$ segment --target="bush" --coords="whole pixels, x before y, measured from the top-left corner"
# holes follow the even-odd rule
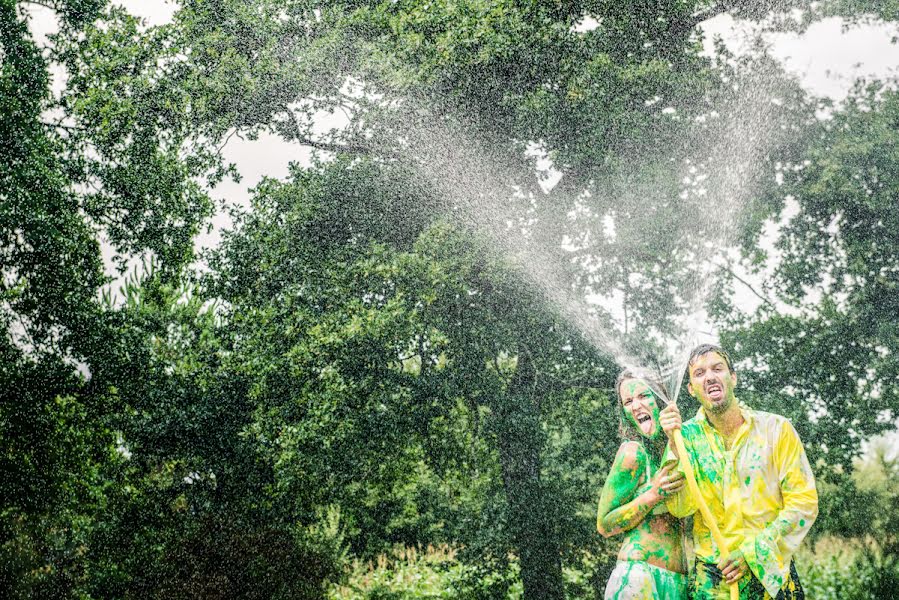
[[[895,557],[885,555],[874,541],[868,540],[863,542],[855,541],[830,539],[817,543],[814,550],[801,551],[797,559],[797,566],[807,597],[814,600],[867,600],[873,598],[899,598],[899,569]]]

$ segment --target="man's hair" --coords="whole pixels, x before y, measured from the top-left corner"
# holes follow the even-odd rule
[[[728,354],[724,349],[719,346],[712,344],[701,344],[692,350],[688,361],[688,365],[692,365],[698,357],[713,352],[720,355],[731,373],[735,373],[730,356]]]

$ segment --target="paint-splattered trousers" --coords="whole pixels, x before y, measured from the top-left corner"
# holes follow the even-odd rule
[[[655,566],[643,561],[618,561],[611,575],[606,587],[604,596],[605,600],[687,600],[687,580],[686,575]]]
[[[716,565],[697,560],[694,566],[690,584],[691,596],[692,600],[730,600],[729,587],[721,583],[723,578],[721,572]],[[770,595],[754,575],[745,576],[739,581],[740,593],[740,600],[805,600],[805,595],[795,568],[795,564],[791,561],[789,571],[789,577],[775,598]]]

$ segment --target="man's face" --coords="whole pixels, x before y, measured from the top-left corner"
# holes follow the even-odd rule
[[[706,412],[714,414],[722,414],[735,404],[734,390],[736,383],[736,373],[731,373],[724,358],[716,352],[709,352],[695,358],[689,366],[689,377],[688,390],[691,395],[697,398]]]
[[[657,436],[661,430],[659,422],[660,408],[656,397],[646,382],[640,379],[627,379],[620,384],[619,391],[620,399],[626,417],[640,432],[644,437],[653,438]]]

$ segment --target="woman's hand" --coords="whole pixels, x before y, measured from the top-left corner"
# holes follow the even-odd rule
[[[677,463],[669,463],[658,470],[652,478],[651,483],[651,489],[657,502],[665,499],[666,497],[679,491],[683,488],[686,482],[684,474],[679,472],[671,473],[671,470]]]

